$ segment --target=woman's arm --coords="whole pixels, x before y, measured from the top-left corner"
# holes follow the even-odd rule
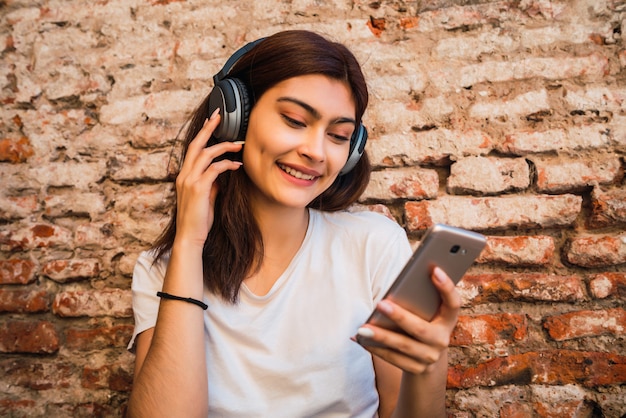
[[[135,377],[128,405],[128,417],[208,416],[208,386],[204,330],[204,311],[198,306],[178,300],[161,299],[155,327],[138,335]],[[208,148],[204,147],[219,122],[217,111],[206,123],[188,147],[184,163],[176,180],[177,203],[176,234],[161,291],[177,296],[202,300],[204,291],[202,254],[204,243],[213,223],[213,209],[218,191],[215,182],[218,175],[228,170],[237,170],[241,164],[226,160],[213,163],[214,158],[228,152],[235,152],[241,150],[241,145],[230,142],[221,143]]]
[[[377,308],[403,329],[408,334],[401,334],[369,325],[365,326],[359,330],[360,334],[389,348],[367,346],[368,351],[381,358],[374,361],[377,383],[377,387],[389,387],[399,380],[397,369],[402,370],[399,392],[392,417],[445,417],[445,397],[448,363],[447,352],[451,334],[457,321],[461,303],[460,297],[453,282],[442,270],[437,268],[433,273],[433,282],[441,294],[442,302],[439,311],[433,320],[428,322],[393,303],[387,300],[381,301]],[[381,402],[381,417],[385,416],[383,408],[395,403],[394,395],[379,391]],[[397,371],[387,366],[381,367],[382,360],[395,366]]]
[[[208,416],[208,392],[203,327],[203,310],[195,305],[179,301],[161,300],[155,328],[142,332],[137,338],[135,372],[135,377],[128,407],[128,417],[189,416]],[[177,255],[183,250],[178,248],[172,250],[172,254],[164,283],[164,292],[202,300],[202,261],[193,263],[188,252],[184,258]]]

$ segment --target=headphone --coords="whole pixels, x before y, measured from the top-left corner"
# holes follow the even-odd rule
[[[262,38],[247,44],[235,52],[226,62],[222,69],[213,76],[214,86],[209,95],[209,109],[208,114],[212,114],[215,109],[219,108],[221,117],[220,123],[213,133],[214,137],[221,141],[244,141],[246,134],[251,107],[251,101],[247,88],[243,82],[236,78],[229,78],[228,73],[240,58],[246,54],[266,38]],[[368,136],[367,130],[363,124],[359,123],[352,135],[350,142],[349,156],[339,175],[346,174],[354,168],[361,157],[364,151]]]

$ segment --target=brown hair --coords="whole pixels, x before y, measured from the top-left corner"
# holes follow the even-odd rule
[[[237,62],[229,73],[229,77],[237,78],[246,85],[252,106],[263,93],[281,81],[294,77],[312,74],[320,74],[348,83],[356,106],[356,121],[360,123],[368,102],[368,93],[366,83],[357,60],[344,45],[330,41],[312,32],[296,30],[277,33],[263,40]],[[219,191],[215,205],[215,220],[205,242],[203,252],[203,271],[205,287],[228,301],[236,302],[241,284],[244,278],[257,271],[263,258],[263,241],[257,224],[250,209],[247,192],[252,185],[244,169],[221,174],[217,179]],[[365,152],[353,170],[338,177],[330,187],[307,206],[322,211],[334,211],[343,210],[358,200],[369,182],[370,164]],[[191,117],[183,145],[183,158],[190,142],[194,139],[209,116],[209,101],[207,96]],[[158,259],[171,250],[176,232],[176,199],[174,199],[172,216],[168,225],[153,246]],[[212,145],[218,141],[212,137],[207,144]]]

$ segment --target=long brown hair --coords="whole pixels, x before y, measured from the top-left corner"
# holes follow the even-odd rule
[[[368,103],[368,93],[366,83],[358,62],[354,56],[344,45],[330,41],[312,32],[297,30],[278,32],[259,43],[233,66],[228,76],[241,80],[247,87],[252,105],[269,89],[281,81],[302,75],[319,74],[348,83],[356,106],[356,122],[360,123]],[[248,276],[259,270],[263,256],[263,243],[260,231],[251,211],[248,197],[251,183],[244,169],[222,173],[217,180],[219,191],[215,205],[215,220],[205,242],[203,252],[203,271],[205,286],[212,292],[220,295],[226,301],[236,302],[242,281]],[[367,186],[371,167],[365,152],[353,170],[338,177],[330,187],[307,206],[322,211],[340,211],[355,203]],[[209,115],[208,95],[191,116],[183,145],[183,159],[190,142],[196,137]],[[152,247],[157,252],[157,260],[171,250],[176,232],[176,199],[174,198],[172,215],[169,224]],[[218,141],[212,137],[207,144],[212,145]]]

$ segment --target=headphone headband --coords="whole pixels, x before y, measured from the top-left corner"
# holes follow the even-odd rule
[[[239,59],[249,52],[249,51],[266,38],[261,38],[257,40],[250,42],[239,49],[228,59],[220,71],[216,74],[213,77],[214,84],[224,79]]]

